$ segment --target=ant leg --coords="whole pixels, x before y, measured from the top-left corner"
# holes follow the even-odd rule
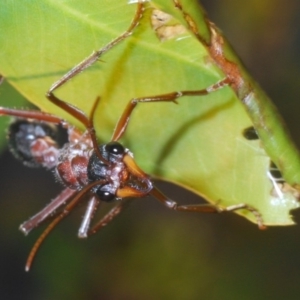
[[[65,127],[69,127],[68,123],[64,120],[58,117],[51,114],[45,113],[40,111],[28,110],[24,110],[14,109],[10,108],[0,107],[0,115],[24,118],[32,119],[40,121],[47,122],[55,124],[64,126]]]
[[[94,196],[89,200],[87,208],[80,227],[78,233],[78,237],[81,238],[85,238],[88,236],[88,232],[90,225],[92,219],[100,203],[99,199],[95,196]]]
[[[32,264],[33,260],[35,257],[38,250],[46,238],[49,234],[55,227],[61,221],[73,210],[80,201],[83,196],[95,186],[98,185],[102,185],[106,183],[108,183],[104,180],[98,180],[92,183],[91,183],[78,192],[74,199],[68,204],[66,206],[62,212],[54,218],[37,240],[31,250],[27,259],[27,261],[25,267],[25,271],[29,271]]]
[[[84,113],[76,107],[61,100],[52,93],[58,88],[67,82],[75,76],[93,64],[104,54],[123,40],[130,36],[138,25],[141,18],[142,18],[144,9],[144,5],[142,2],[138,1],[135,15],[130,25],[126,31],[104,47],[99,50],[94,52],[73,68],[61,78],[52,85],[46,94],[46,96],[50,102],[64,110],[81,122],[88,130],[91,136],[95,151],[96,151],[98,156],[104,163],[106,162],[98,149],[96,138],[92,121],[92,116],[88,119]],[[96,107],[95,103],[91,115],[93,115]],[[100,100],[97,97],[96,104]]]
[[[111,49],[125,39],[130,36],[138,25],[141,18],[142,18],[144,9],[144,4],[139,0],[137,2],[137,7],[134,18],[126,31],[102,48],[94,52],[73,68],[61,78],[52,85],[48,91],[47,96],[51,95],[55,90],[67,82],[72,78],[96,62],[100,57]]]
[[[183,205],[179,205],[174,201],[169,199],[156,188],[152,188],[154,189],[149,193],[152,195],[163,204],[167,207],[174,210],[181,211],[192,212],[213,213],[230,212],[242,209],[245,209],[251,212],[255,216],[258,227],[262,230],[266,228],[266,226],[264,225],[262,217],[260,213],[254,208],[246,204],[239,204],[230,206],[226,208],[222,208],[214,205],[208,204]]]
[[[43,209],[38,213],[22,224],[21,225],[19,229],[26,235],[34,228],[38,226],[48,217],[55,212],[55,210],[61,206],[61,205],[65,204],[67,200],[77,192],[76,190],[72,190],[68,188],[66,188],[53,200]]]
[[[42,121],[56,124],[64,126],[69,125],[64,120],[58,117],[51,114],[46,113],[38,111],[30,110],[24,110],[1,107],[0,108],[0,115],[5,115],[14,117],[27,118]],[[0,75],[0,84],[2,84],[4,80],[4,76]]]
[[[107,225],[110,222],[126,208],[127,208],[128,204],[134,199],[122,199],[119,204],[118,204],[111,209],[94,227],[87,232],[87,236],[86,237],[96,233],[97,232],[103,227]]]
[[[144,4],[138,0],[136,12],[134,17],[130,25],[126,31],[108,44],[99,50],[94,52],[73,68],[67,73],[52,85],[46,94],[46,96],[50,102],[64,110],[74,117],[84,125],[90,133],[93,144],[98,157],[105,163],[108,163],[102,156],[99,150],[93,125],[93,120],[92,116],[94,113],[96,105],[99,101],[98,97],[93,107],[91,115],[89,119],[86,116],[83,111],[74,106],[63,101],[56,97],[53,93],[55,90],[67,82],[75,76],[96,62],[100,57],[111,49],[119,43],[131,35],[136,27],[138,26],[139,22],[143,15],[144,8]]]
[[[114,130],[113,135],[111,139],[112,141],[116,141],[120,139],[125,132],[129,122],[132,113],[134,109],[138,103],[161,102],[172,102],[177,103],[176,100],[184,96],[200,96],[207,95],[230,84],[230,81],[227,77],[205,89],[199,90],[189,91],[181,91],[173,92],[166,94],[159,95],[132,99],[127,105],[116,126]]]

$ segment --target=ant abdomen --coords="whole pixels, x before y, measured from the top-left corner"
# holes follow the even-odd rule
[[[8,130],[8,142],[11,151],[16,158],[22,161],[24,165],[31,167],[39,167],[41,166],[50,169],[54,168],[57,164],[58,150],[63,144],[65,139],[63,136],[68,136],[64,129],[50,124],[34,121],[30,121],[26,119],[17,119],[11,123]]]

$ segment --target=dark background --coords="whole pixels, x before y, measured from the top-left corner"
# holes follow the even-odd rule
[[[25,238],[17,229],[20,224],[56,196],[61,188],[56,184],[50,172],[25,168],[11,157],[7,151],[3,151],[0,161],[0,239],[1,243],[0,252],[0,299],[145,299],[299,299],[300,289],[300,230],[300,226],[270,228],[262,233],[257,227],[234,214],[213,215],[182,214],[167,210],[151,198],[137,201],[108,227],[90,239],[82,241],[76,237],[82,214],[80,209],[59,226],[49,237],[39,253],[30,274],[24,272],[24,264],[29,250],[43,228],[38,229]],[[207,0],[202,2],[212,20],[221,28],[243,60],[250,72],[273,99],[287,123],[296,142],[300,147],[299,122],[300,103],[298,99],[300,75],[299,51],[300,47],[300,0],[264,0]],[[169,184],[156,183],[173,199],[183,199],[192,203],[199,201],[198,197]],[[8,96],[1,86],[1,105]],[[299,212],[295,212],[295,220],[300,223]]]

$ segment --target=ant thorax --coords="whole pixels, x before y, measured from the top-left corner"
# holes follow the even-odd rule
[[[57,164],[54,170],[55,175],[57,179],[67,187],[76,190],[80,190],[90,182],[87,175],[87,169],[88,163],[93,151],[93,146],[90,137],[88,133],[81,134],[76,128],[70,127],[68,130],[69,142],[67,143],[60,149],[57,161]]]

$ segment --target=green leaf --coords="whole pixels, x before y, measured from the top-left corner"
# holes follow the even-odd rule
[[[299,206],[294,190],[284,190],[268,178],[270,159],[259,140],[251,141],[244,138],[243,130],[253,124],[241,102],[229,86],[207,96],[199,97],[185,97],[178,100],[178,105],[171,103],[160,103],[140,104],[133,113],[128,129],[121,141],[132,150],[139,165],[147,172],[155,177],[176,183],[201,195],[210,202],[224,207],[242,203],[255,207],[262,215],[266,225],[287,225],[293,223],[289,215],[289,211]],[[44,111],[54,113],[78,125],[72,118],[47,101],[44,95],[52,84],[94,50],[99,49],[118,36],[127,29],[134,15],[136,7],[136,3],[128,4],[128,0],[92,1],[81,1],[77,0],[61,1],[48,0],[14,1],[7,1],[2,4],[0,15],[0,42],[2,46],[0,52],[0,71],[13,86]],[[183,16],[170,0],[148,2],[142,21],[132,36],[122,42],[107,53],[94,65],[60,88],[56,94],[62,99],[75,105],[88,114],[97,96],[101,95],[101,102],[96,112],[96,126],[97,134],[101,142],[109,141],[116,123],[129,100],[138,97],[152,96],[180,90],[197,90],[208,87],[224,78],[224,73],[211,58],[206,48],[188,31],[165,41],[160,40],[151,26],[150,21],[153,6],[159,7],[174,16],[170,24],[185,25]],[[246,210],[237,211],[253,222],[257,221],[252,213]],[[198,24],[204,24],[202,12],[194,8]],[[197,1],[182,1],[184,6],[195,7]],[[207,35],[204,28],[202,34]]]

